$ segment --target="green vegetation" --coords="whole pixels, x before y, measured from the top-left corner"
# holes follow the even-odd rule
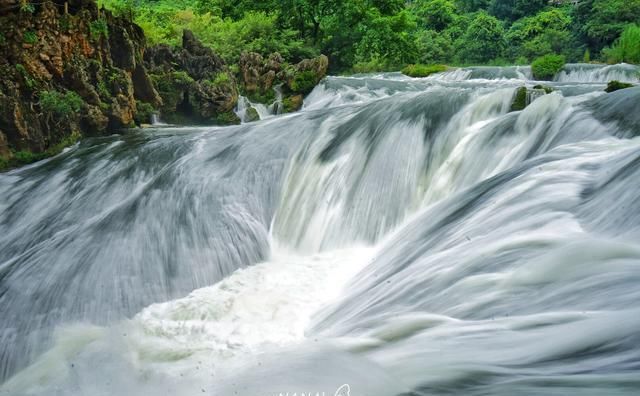
[[[617,63],[621,62],[634,63],[640,63],[640,26],[635,24],[627,26],[620,37],[616,40],[611,48],[605,48],[603,51],[607,59],[611,63]]]
[[[315,86],[318,83],[316,75],[313,71],[303,71],[295,75],[290,85],[292,90],[295,92],[299,92],[306,93],[310,92]]]
[[[532,63],[532,72],[535,79],[542,80],[550,80],[560,71],[561,71],[565,64],[565,57],[562,55],[553,54],[549,54],[538,58]]]
[[[179,46],[183,29],[190,29],[203,43],[211,48],[231,65],[236,64],[242,51],[258,52],[264,56],[277,51],[290,63],[321,53],[329,56],[331,73],[368,72],[400,69],[409,64],[446,64],[455,65],[478,64],[527,64],[540,57],[551,54],[563,55],[568,62],[590,61],[637,62],[637,32],[633,26],[640,23],[640,0],[582,0],[576,6],[569,2],[551,2],[547,0],[310,0],[177,0],[138,0],[134,4],[133,0],[104,0],[103,4],[117,13],[132,18],[144,29],[149,42]]]
[[[23,65],[19,63],[15,65],[15,69],[16,69],[23,79],[25,84],[29,89],[33,89],[36,87],[37,83],[36,81],[26,69]]]
[[[82,109],[84,102],[78,94],[72,91],[68,91],[64,94],[58,91],[44,91],[40,93],[39,102],[42,111],[54,114],[62,118],[68,118],[73,114],[78,112]]]
[[[614,80],[609,82],[605,90],[605,92],[610,93],[619,90],[633,87],[633,84],[621,82],[619,81]]]
[[[34,153],[28,150],[12,151],[12,158],[8,159],[0,158],[0,171],[10,168],[17,167],[29,164],[60,154],[64,149],[77,143],[81,137],[78,132],[73,132],[66,137],[59,143],[51,147],[44,152],[40,153]]]
[[[413,64],[409,65],[402,69],[402,73],[408,76],[413,77],[427,77],[435,73],[439,73],[447,70],[447,67],[443,65],[431,65]]]
[[[521,87],[516,90],[510,111],[520,111],[525,109],[527,105],[527,88],[525,87]]]
[[[90,35],[92,40],[97,41],[104,37],[104,38],[108,38],[108,34],[109,34],[107,21],[103,18],[100,18],[90,22],[89,26],[90,30]]]
[[[38,39],[36,32],[32,31],[25,31],[23,34],[23,39],[24,43],[32,45],[37,43]]]

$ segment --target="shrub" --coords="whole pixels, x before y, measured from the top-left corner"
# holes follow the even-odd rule
[[[101,37],[108,38],[108,25],[105,19],[101,18],[90,22],[89,26],[90,30],[90,34],[91,38],[95,41],[99,40]]]
[[[227,84],[231,82],[231,78],[228,73],[224,72],[220,72],[215,75],[215,76],[211,81],[214,85],[218,86]]]
[[[23,39],[24,43],[30,44],[32,45],[38,42],[38,38],[35,32],[33,31],[25,31],[23,34]]]
[[[640,63],[640,26],[633,24],[627,27],[623,32],[620,37],[616,40],[611,48],[606,48],[602,51],[608,62],[613,63],[627,62],[628,63]]]
[[[415,64],[413,65],[409,65],[402,69],[402,73],[408,76],[413,77],[427,77],[433,74],[443,72],[447,70],[447,66],[443,65],[429,65]]]
[[[552,80],[559,71],[561,71],[565,64],[565,57],[561,55],[553,54],[549,54],[538,58],[533,61],[532,66],[532,72],[535,79],[542,80]]]
[[[296,73],[290,85],[291,89],[295,92],[306,93],[310,92],[314,88],[318,81],[315,72],[311,71],[301,71],[303,72]]]
[[[70,91],[63,93],[56,91],[45,91],[40,93],[39,105],[44,112],[52,113],[64,118],[68,117],[75,113],[79,112],[83,106],[84,102],[80,96],[74,92]]]

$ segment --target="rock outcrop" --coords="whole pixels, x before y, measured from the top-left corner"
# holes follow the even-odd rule
[[[142,61],[145,45],[144,34],[138,26],[125,19],[113,16],[110,12],[98,9],[94,1],[78,0],[67,3],[69,13],[64,13],[64,1],[45,2],[34,6],[33,11],[15,9],[0,16],[0,81],[0,165],[25,163],[53,154],[80,137],[105,133],[133,125],[139,103],[155,107],[162,105],[162,100],[152,84]]]
[[[239,77],[242,93],[253,101],[271,105],[277,100],[275,89],[279,89],[283,96],[281,109],[284,113],[298,110],[302,105],[304,95],[308,94],[326,75],[328,67],[328,58],[323,55],[309,59],[305,59],[294,65],[287,64],[278,53],[271,54],[267,59],[256,53],[242,53],[239,63]]]
[[[157,90],[164,100],[161,109],[164,118],[173,122],[179,122],[186,120],[193,122],[227,124],[239,123],[240,121],[233,111],[238,102],[238,92],[236,80],[222,59],[209,48],[201,44],[190,31],[184,30],[182,48],[175,49],[165,45],[160,45],[149,48],[145,54],[144,60]]]

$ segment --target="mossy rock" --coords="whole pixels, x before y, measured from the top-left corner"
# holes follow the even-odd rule
[[[305,71],[297,72],[293,77],[289,85],[292,92],[307,94],[312,91],[317,84],[319,79],[315,72],[310,70]]]
[[[517,89],[511,106],[510,111],[520,111],[525,109],[527,105],[527,88],[523,86]]]
[[[253,107],[249,107],[246,111],[245,116],[246,122],[251,122],[260,120],[260,117],[257,110]]]
[[[285,97],[282,102],[283,106],[283,111],[286,113],[294,112],[300,110],[303,104],[303,97],[300,93],[299,95],[296,95]]]
[[[216,124],[221,125],[237,125],[241,123],[240,119],[235,112],[231,111],[223,113],[221,113],[216,115],[214,120]]]
[[[152,105],[146,102],[136,101],[136,113],[134,119],[137,125],[150,124],[153,115],[156,111]]]
[[[546,94],[549,94],[555,91],[553,88],[545,85],[538,84],[533,87],[533,89],[538,90],[544,90]]]
[[[615,80],[609,82],[605,90],[605,92],[610,93],[623,89],[630,88],[634,86],[633,84],[622,82]]]
[[[443,65],[429,65],[417,64],[409,65],[402,69],[402,73],[410,77],[418,78],[422,78],[430,76],[430,75],[443,72],[447,70],[447,66]]]

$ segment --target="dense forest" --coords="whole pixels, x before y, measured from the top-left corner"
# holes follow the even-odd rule
[[[362,72],[397,69],[411,63],[460,65],[475,64],[528,64],[538,57],[551,54],[564,57],[567,62],[589,61],[639,63],[640,56],[640,0],[585,0],[579,1],[517,0],[283,0],[248,1],[213,0],[104,0],[102,4],[113,11],[133,18],[143,28],[150,42],[178,45],[184,28],[194,31],[195,35],[231,64],[236,63],[242,51],[252,51],[267,55],[277,50],[287,60],[296,60],[322,53],[329,56],[332,72]]]

